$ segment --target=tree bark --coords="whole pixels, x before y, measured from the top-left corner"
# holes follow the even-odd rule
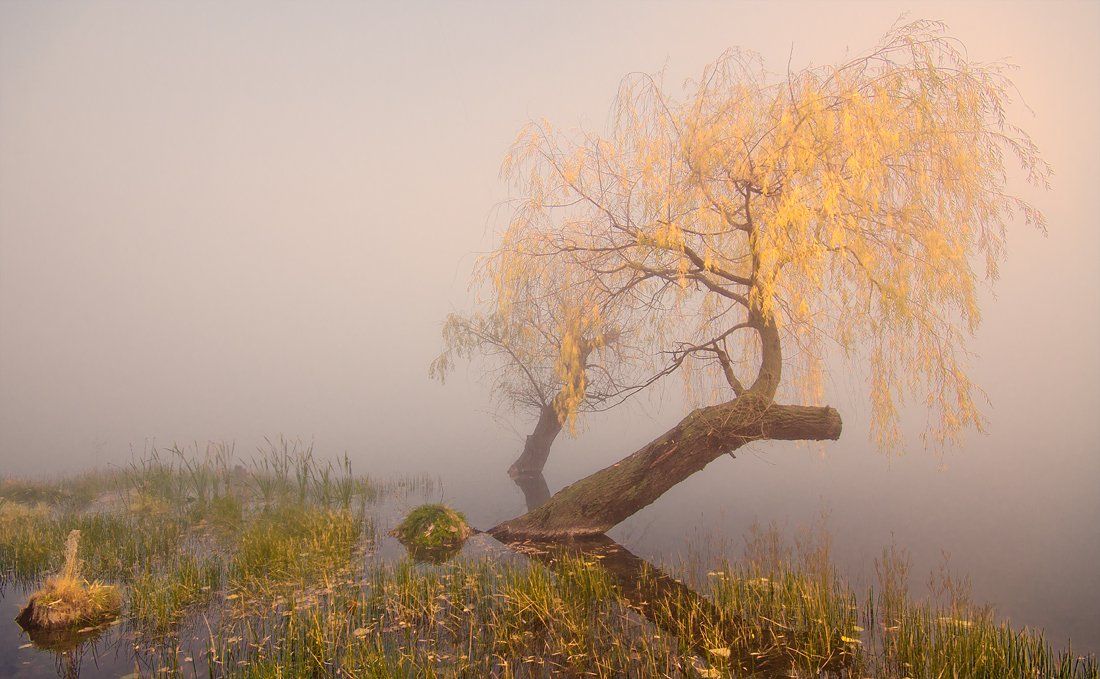
[[[551,496],[547,483],[542,473],[516,476],[512,479],[523,493],[527,510],[530,511],[540,506],[549,500]]]
[[[751,391],[730,402],[695,410],[669,431],[626,458],[563,489],[535,510],[490,529],[495,537],[506,540],[526,539],[549,540],[599,535],[653,502],[664,493],[723,454],[756,440],[837,440],[843,425],[839,415],[833,408],[773,404],[770,399]]]
[[[508,471],[510,477],[514,479],[521,476],[541,475],[548,457],[551,448],[562,428],[557,412],[552,403],[541,407],[539,418],[533,433],[527,436],[523,451],[519,457],[511,466]]]

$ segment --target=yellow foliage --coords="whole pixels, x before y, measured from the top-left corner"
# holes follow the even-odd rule
[[[953,440],[965,427],[982,427],[975,386],[965,376],[965,341],[978,325],[977,280],[996,278],[1007,226],[1018,217],[1043,229],[1042,213],[1005,190],[1008,161],[1018,164],[1030,180],[1044,186],[1051,172],[1026,134],[1006,121],[1005,110],[1012,87],[1001,65],[970,62],[937,22],[920,21],[895,27],[869,52],[836,66],[808,68],[775,80],[754,56],[734,50],[722,55],[678,98],[664,90],[659,77],[630,77],[621,86],[615,128],[605,137],[583,133],[568,137],[542,121],[523,130],[504,166],[523,198],[494,255],[493,281],[504,309],[517,280],[552,268],[553,259],[589,292],[579,300],[593,309],[614,309],[675,363],[665,371],[689,367],[685,356],[708,358],[706,380],[720,376],[716,349],[731,343],[741,350],[736,369],[777,351],[764,340],[766,327],[778,327],[787,350],[782,363],[788,388],[807,398],[820,398],[826,351],[836,346],[867,363],[874,436],[884,449],[898,445],[898,409],[911,392],[923,392],[931,414],[927,433],[936,445]],[[563,327],[557,372],[567,390],[561,411],[567,421],[583,397],[585,382],[574,335],[585,332],[583,304]]]
[[[542,258],[530,251],[523,254],[525,265],[517,267],[515,253],[494,252],[478,263],[474,283],[488,282],[492,296],[488,312],[449,316],[443,326],[444,349],[431,365],[429,375],[443,381],[458,359],[480,358],[493,392],[505,407],[537,411],[553,406],[562,424],[575,435],[578,413],[618,396],[620,369],[629,363],[619,359],[624,352],[623,329],[615,306],[602,303],[594,293],[588,272],[553,257]],[[592,361],[598,360],[598,372],[590,374]]]

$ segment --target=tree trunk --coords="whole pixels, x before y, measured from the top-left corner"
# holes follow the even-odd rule
[[[833,408],[774,404],[769,399],[751,392],[735,400],[695,410],[669,431],[626,458],[559,491],[547,503],[528,513],[492,528],[489,532],[499,539],[537,539],[548,540],[599,535],[653,502],[664,493],[721,455],[756,440],[837,440],[843,427],[839,414]]]
[[[522,476],[541,475],[551,448],[562,427],[557,411],[551,403],[541,407],[539,418],[533,433],[527,436],[523,450],[520,456],[509,468],[508,473],[513,479]]]
[[[513,477],[513,481],[521,490],[524,496],[527,511],[531,511],[540,506],[549,500],[551,496],[547,483],[542,473],[537,474],[523,475]]]

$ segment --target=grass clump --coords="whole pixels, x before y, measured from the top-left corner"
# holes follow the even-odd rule
[[[130,588],[130,604],[129,608],[131,620],[146,634],[157,635],[167,633],[178,622],[189,607],[210,600],[221,586],[221,565],[219,559],[211,557],[201,558],[185,553],[176,561],[157,571],[139,573],[134,579]]]
[[[57,484],[53,484],[43,481],[24,479],[5,478],[0,480],[0,498],[10,501],[26,504],[56,504],[66,499],[67,495],[64,489]]]
[[[372,535],[372,525],[350,511],[302,505],[288,505],[261,513],[241,533],[236,554],[230,565],[230,585],[237,590],[264,591],[272,585],[293,583],[298,584],[347,568],[356,552],[365,528],[369,539]]]
[[[31,596],[29,602],[16,619],[25,629],[54,630],[96,625],[116,617],[121,610],[121,597],[116,587],[96,582],[90,583],[82,578],[78,553],[80,534],[79,530],[72,530],[66,542],[65,566],[59,573],[46,579],[43,588]]]
[[[171,509],[168,503],[164,500],[145,491],[136,491],[130,499],[128,506],[129,513],[138,517],[155,519],[169,514]]]
[[[390,534],[402,542],[410,551],[414,557],[432,561],[440,561],[445,560],[460,550],[465,541],[473,532],[463,514],[442,504],[427,504],[414,508]]]

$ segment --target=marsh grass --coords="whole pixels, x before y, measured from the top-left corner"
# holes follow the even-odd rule
[[[138,572],[130,583],[129,614],[133,625],[147,636],[159,636],[169,633],[193,606],[211,601],[221,589],[223,570],[221,561],[214,557],[201,558],[190,554],[182,554],[178,558],[163,565],[158,570],[147,570]]]
[[[240,676],[266,676],[276,668],[285,676],[532,676],[567,675],[624,676],[639,670],[650,676],[670,676],[680,672],[673,640],[647,639],[648,631],[619,603],[606,576],[580,563],[562,565],[563,579],[543,566],[493,562],[455,562],[439,568],[425,568],[407,561],[374,567],[362,580],[348,578],[312,595],[288,600],[284,608],[268,618],[245,617],[212,639],[213,661],[218,668],[240,668]]]
[[[346,510],[311,506],[292,505],[266,509],[250,521],[239,536],[236,551],[229,564],[230,589],[241,592],[263,591],[271,586],[288,584],[295,585],[305,584],[327,573],[346,570],[354,557],[361,554],[360,541],[366,531],[369,540],[373,540],[373,526],[369,521]]]
[[[747,537],[743,559],[682,567],[676,571],[693,589],[635,557],[626,569],[607,554],[584,550],[540,555],[499,546],[496,556],[434,564],[383,561],[371,555],[378,539],[371,513],[376,503],[435,492],[435,482],[426,476],[382,481],[353,474],[347,458],[334,463],[317,461],[310,446],[280,438],[243,465],[229,446],[152,451],[129,466],[57,482],[54,493],[46,483],[5,482],[0,505],[0,578],[27,586],[43,584],[45,574],[65,572],[64,543],[71,530],[81,530],[80,576],[119,587],[125,598],[125,623],[114,631],[143,675],[243,677],[714,677],[739,676],[850,677],[1015,677],[1097,679],[1096,658],[1056,650],[1041,634],[1013,628],[970,600],[966,581],[946,569],[934,575],[930,588],[938,600],[919,602],[909,596],[910,569],[905,551],[890,546],[875,565],[878,579],[871,591],[853,591],[830,566],[831,544],[825,531],[807,531],[788,542],[775,526],[755,528]]]
[[[55,504],[67,497],[62,487],[58,484],[52,484],[45,481],[9,478],[0,480],[0,499],[10,502],[31,505],[42,503],[47,504]]]

